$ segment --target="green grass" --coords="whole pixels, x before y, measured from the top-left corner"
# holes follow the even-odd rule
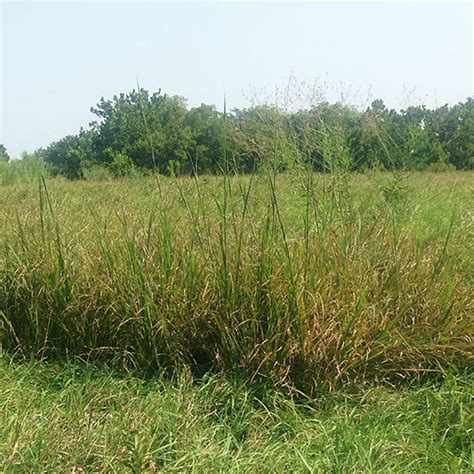
[[[394,381],[439,372],[472,368],[473,344],[473,173],[332,175],[315,175],[296,170],[276,177],[270,173],[253,176],[180,178],[145,178],[103,182],[69,182],[59,179],[0,186],[0,339],[6,351],[60,359],[67,355],[76,355],[149,374],[188,367],[199,375],[209,370],[231,372],[288,389],[311,394],[365,381]]]
[[[472,432],[473,428],[472,397],[474,382],[472,375],[447,377],[443,383],[394,390],[387,387],[369,387],[354,393],[344,391],[310,401],[298,401],[270,388],[214,376],[196,380],[186,371],[172,380],[161,377],[146,381],[133,377],[97,370],[88,365],[68,363],[60,365],[37,362],[12,363],[5,359],[0,364],[0,472],[343,472],[472,472]]]
[[[263,173],[252,176],[181,178],[155,177],[109,181],[21,180],[3,181],[0,192],[0,472],[444,472],[470,472],[473,468],[472,446],[474,234],[474,173],[387,173],[315,175],[296,169],[281,175]]]

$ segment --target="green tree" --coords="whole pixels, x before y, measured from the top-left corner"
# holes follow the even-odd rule
[[[2,144],[0,144],[0,161],[7,162],[11,161],[10,160],[10,157],[8,153],[7,152],[6,147]]]
[[[461,103],[457,104],[452,107],[445,105],[427,114],[427,127],[431,134],[442,146],[449,156],[450,162],[458,169],[474,169],[474,100],[472,97],[467,99],[465,103]]]
[[[83,177],[83,167],[91,156],[92,132],[81,129],[78,135],[69,135],[60,140],[49,145],[42,153],[49,170],[52,175],[63,175],[70,179],[78,179]]]
[[[91,124],[94,135],[92,146],[94,161],[103,164],[110,164],[117,160],[118,155],[123,162],[129,160],[134,166],[166,173],[171,165],[184,169],[191,169],[188,153],[192,143],[192,134],[185,122],[187,111],[184,98],[176,96],[161,95],[161,90],[150,96],[148,91],[141,89],[130,93],[114,96],[112,100],[101,99],[97,106],[91,110],[99,119]]]
[[[225,126],[223,114],[219,113],[214,106],[202,104],[198,107],[192,108],[187,114],[185,121],[185,125],[191,130],[192,136],[192,143],[189,151],[190,163],[194,171],[199,173],[208,172],[214,173],[219,171],[219,167],[222,163],[224,152],[224,146],[229,145],[224,143],[224,126]]]
[[[235,141],[232,163],[239,171],[248,172],[267,166],[278,171],[282,171],[288,168],[288,160],[294,159],[295,143],[291,141],[289,131],[289,116],[276,107],[265,105],[261,105],[241,110],[235,109],[229,117],[232,127],[230,135],[231,139]]]

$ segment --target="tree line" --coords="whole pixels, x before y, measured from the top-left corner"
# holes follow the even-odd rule
[[[316,171],[332,171],[337,168],[352,171],[361,171],[374,168],[387,170],[404,169],[408,170],[439,169],[474,169],[474,118],[473,97],[452,106],[444,105],[432,110],[424,106],[412,106],[400,111],[389,110],[381,100],[375,100],[364,111],[346,104],[321,102],[311,107],[290,111],[273,105],[259,105],[223,113],[210,105],[202,104],[198,107],[188,108],[185,99],[179,96],[170,96],[159,91],[152,94],[142,88],[118,95],[109,100],[102,99],[91,111],[97,118],[85,129],[81,129],[78,134],[67,136],[34,153],[43,159],[51,175],[62,175],[72,179],[82,178],[89,169],[103,168],[117,177],[134,173],[157,172],[167,174],[219,173],[225,171],[250,172],[269,166],[281,172],[298,163],[309,165]],[[9,160],[5,148],[0,145],[0,160]]]

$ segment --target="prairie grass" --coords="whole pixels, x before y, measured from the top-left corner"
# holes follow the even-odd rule
[[[2,346],[7,352],[51,358],[75,355],[148,374],[179,371],[188,366],[198,376],[210,371],[243,374],[248,380],[269,382],[279,387],[310,395],[365,381],[398,381],[472,368],[473,336],[474,176],[471,172],[427,173],[312,174],[296,168],[284,174],[262,173],[249,176],[152,177],[111,181],[70,182],[60,179],[38,180],[35,186],[22,182],[0,186],[0,313]]]

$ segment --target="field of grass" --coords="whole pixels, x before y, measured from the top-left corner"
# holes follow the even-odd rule
[[[5,472],[365,472],[468,472],[472,467],[472,393],[474,386],[472,375],[446,379],[443,383],[394,390],[387,387],[368,387],[360,393],[339,393],[304,402],[291,399],[274,390],[213,376],[196,380],[187,372],[183,372],[173,380],[155,379],[144,381],[137,378],[98,370],[82,364],[10,363],[0,361],[0,471]]]
[[[230,372],[310,395],[354,383],[382,380],[391,381],[472,367],[473,341],[474,174],[468,172],[429,174],[314,175],[296,171],[282,175],[182,178],[147,178],[97,182],[69,182],[58,179],[0,186],[0,301],[1,341],[6,351],[52,358],[74,355],[150,374],[188,367],[198,376],[210,370]]]
[[[296,169],[282,175],[166,177],[71,182],[61,179],[13,179],[0,185],[0,472],[168,471],[227,472],[347,472],[468,471],[472,466],[472,442],[474,235],[474,174],[467,172],[395,174],[386,173],[315,175]]]

